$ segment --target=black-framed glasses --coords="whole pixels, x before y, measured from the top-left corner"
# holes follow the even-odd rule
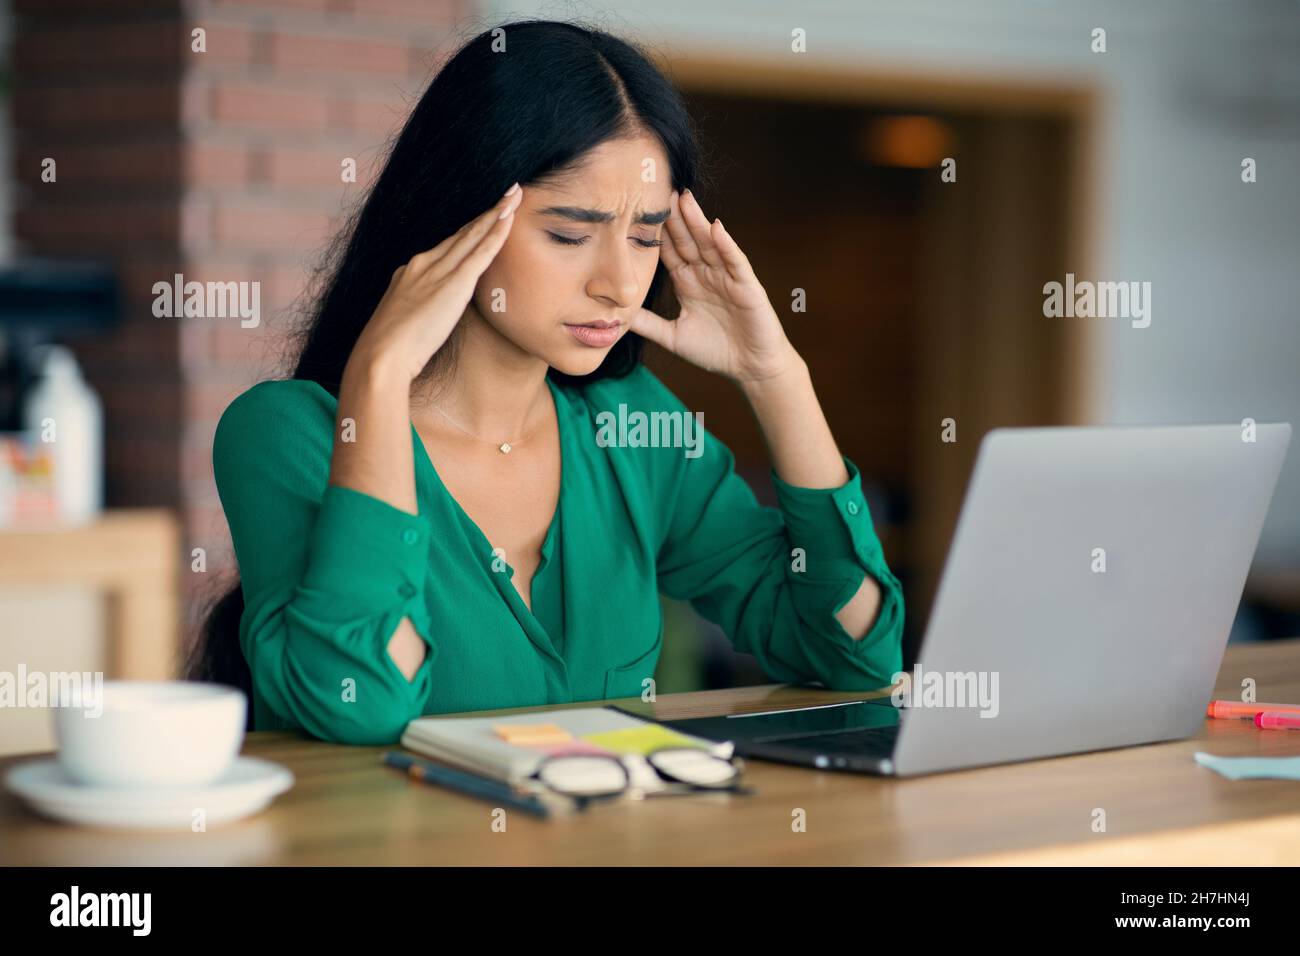
[[[573,798],[583,805],[590,801],[628,795],[636,800],[646,796],[708,792],[753,793],[742,784],[743,762],[738,758],[729,759],[700,748],[688,747],[664,747],[643,755],[585,754],[556,754],[543,758],[533,777],[552,791]],[[633,783],[627,759],[641,759],[668,785],[663,789],[647,790]]]

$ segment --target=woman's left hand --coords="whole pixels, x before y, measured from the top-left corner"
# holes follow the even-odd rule
[[[728,376],[741,385],[754,384],[779,375],[800,359],[785,335],[782,325],[745,255],[718,219],[711,224],[689,190],[682,194],[672,193],[671,211],[662,234],[661,258],[672,280],[680,307],[679,316],[671,322],[644,308],[633,314],[630,329],[702,368]]]

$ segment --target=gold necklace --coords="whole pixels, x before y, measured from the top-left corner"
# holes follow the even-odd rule
[[[514,441],[508,441],[498,444],[492,440],[482,438],[457,423],[438,406],[432,406],[445,418],[458,429],[476,440],[487,442],[496,445],[499,451],[503,454],[509,454],[513,448],[526,439],[521,439]]]

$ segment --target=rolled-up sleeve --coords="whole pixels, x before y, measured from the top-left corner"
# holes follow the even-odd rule
[[[902,667],[903,589],[888,566],[862,490],[860,473],[852,461],[843,458],[850,479],[836,489],[808,489],[790,485],[771,472],[779,506],[761,506],[749,485],[736,473],[733,452],[706,429],[699,456],[670,463],[669,452],[660,450],[657,460],[667,522],[661,538],[657,562],[661,594],[688,601],[705,617],[721,626],[737,650],[754,655],[769,678],[786,682],[817,682],[836,690],[870,690],[889,686]],[[865,635],[855,640],[835,616],[857,591],[868,574],[879,586],[881,598],[876,619]],[[648,401],[653,405],[684,408],[661,383]]]
[[[368,494],[344,486],[328,485],[324,491],[311,541],[310,557],[302,583],[302,589],[329,595],[326,605],[319,610],[326,615],[346,606],[379,609],[397,604],[411,606],[418,590],[422,589],[427,569],[431,529],[427,518],[410,514]]]
[[[213,442],[214,471],[238,560],[245,603],[239,639],[252,675],[254,691],[280,719],[326,741],[375,744],[396,741],[409,720],[421,714],[431,688],[431,671],[438,653],[424,596],[431,530],[429,521],[355,489],[327,484],[332,432],[327,410],[302,401],[295,382],[261,384],[235,400],[222,416]],[[409,681],[388,654],[387,643],[403,618],[408,618],[427,645],[425,659]]]
[[[889,667],[889,684],[893,674],[901,669],[901,643],[904,609],[901,585],[888,566],[862,487],[859,469],[849,458],[842,457],[849,479],[836,489],[807,489],[785,483],[773,470],[771,476],[791,546],[806,558],[805,571],[792,573],[790,583],[806,615],[817,616],[818,610],[829,608],[830,620],[819,621],[826,636],[856,653],[880,655],[881,667]],[[854,640],[834,616],[858,590],[864,572],[876,582],[880,591],[880,603],[874,623],[863,637]]]

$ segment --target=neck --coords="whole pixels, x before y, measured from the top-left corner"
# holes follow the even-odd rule
[[[437,420],[446,425],[439,408],[458,426],[485,440],[494,441],[516,441],[528,434],[545,411],[548,367],[545,362],[515,346],[484,321],[471,305],[461,320],[455,365],[435,382],[416,383],[412,390],[412,412],[418,423]]]

